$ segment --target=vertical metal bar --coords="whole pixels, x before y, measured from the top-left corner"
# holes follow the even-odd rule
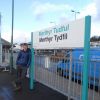
[[[68,79],[68,73],[69,75],[68,67],[68,63],[70,62],[66,62],[65,67],[66,65],[66,78],[65,76],[67,82]],[[65,91],[67,94],[68,90],[68,84],[65,84]],[[69,60],[69,56],[68,58],[65,56],[66,57],[64,58]],[[66,55],[67,50],[66,49],[65,53]]]
[[[73,67],[75,68],[73,69],[74,70],[73,73],[74,75],[73,75],[73,82],[74,82],[74,85],[73,85],[73,96],[75,96],[75,76],[77,76],[75,75],[75,69],[76,69],[75,61],[74,60]],[[75,60],[75,59],[74,59]]]
[[[72,99],[70,98],[71,96],[71,92],[70,94],[71,89],[71,85],[72,77],[72,50],[70,50],[70,64],[69,73],[69,77],[68,90],[68,100]]]
[[[58,71],[57,82],[57,87],[59,90],[59,79],[60,75]],[[57,56],[55,56],[55,60],[57,63],[57,58],[59,62],[60,60],[61,59]],[[56,53],[57,55],[58,53],[58,49]],[[62,67],[61,66],[61,68],[62,68]],[[61,70],[61,69],[60,68],[60,70]],[[61,74],[61,71],[60,72]]]
[[[37,80],[41,81],[41,76],[42,76],[41,72],[40,68],[41,70],[41,58],[39,54],[38,57],[39,60],[38,63],[39,74],[38,72],[39,76],[39,79]],[[39,52],[40,54],[40,49]]]
[[[62,68],[62,74],[60,78],[59,76],[59,83],[60,91],[63,91],[63,76],[64,68]],[[62,61],[62,57],[63,56],[59,55],[58,54],[60,61]],[[60,51],[60,53],[61,53],[61,52]]]
[[[50,59],[50,54],[49,56],[49,68],[52,68],[52,74],[51,72],[52,76],[52,86],[54,87],[55,76],[54,71],[54,69],[55,65],[54,67]]]
[[[89,71],[89,76],[92,74],[92,64],[91,66],[92,62],[90,62],[90,64],[89,68],[90,66]],[[88,81],[89,85],[89,90],[90,88],[90,84],[91,78],[89,77],[89,83]]]
[[[12,0],[12,27],[11,31],[12,29],[11,40],[11,52],[10,65],[10,73],[12,73],[13,63],[13,33],[14,21],[14,0]]]
[[[79,62],[76,67],[76,91],[75,92],[77,97],[78,95],[77,96],[78,87],[78,77],[79,71],[78,73],[79,64]]]
[[[38,65],[38,69],[39,73],[38,71],[39,77],[39,82],[42,82],[43,80],[43,73],[42,75],[43,71],[42,65],[41,60],[42,58],[43,60],[41,52],[43,51],[39,50],[39,55],[38,56],[39,60]]]
[[[45,61],[42,61],[43,71],[44,71],[43,74],[43,79],[45,84],[46,82],[45,83],[46,79],[46,76],[45,78],[46,75],[45,76],[46,73],[46,69],[48,65],[48,61],[47,64],[47,66],[45,67],[43,62]],[[47,55],[43,55],[43,60],[44,58],[44,57]]]
[[[44,56],[45,57],[47,56],[45,54],[41,56],[43,57],[42,60],[41,58],[42,62],[41,60],[43,71],[43,83],[45,83],[45,74],[44,76],[45,72],[45,69],[47,66],[47,64],[45,68],[44,64],[43,62]],[[48,65],[47,61],[46,62]],[[45,51],[43,52],[45,53]]]
[[[65,66],[66,61],[65,63],[65,58],[63,58],[64,60],[64,68],[62,73],[63,75],[62,74],[63,78],[62,82],[63,80],[62,84],[63,82],[62,86],[63,84],[62,88],[63,93],[64,91],[64,84],[65,86],[64,80],[65,74],[64,76],[65,70],[66,69]]]
[[[94,79],[93,86],[93,100],[95,100],[95,85],[96,81],[95,83],[96,79],[96,62],[94,62],[93,66],[94,64],[94,70],[93,81]]]
[[[84,61],[83,74],[83,80],[82,93],[82,100],[88,100],[88,70],[89,60],[89,56],[90,42],[90,37],[91,23],[91,16],[86,16],[85,19],[85,32],[84,45]]]
[[[50,66],[53,66],[53,75],[55,75],[55,79],[53,81],[53,85],[55,89],[55,87],[56,75],[56,70],[57,72],[56,67],[54,60],[55,62],[54,58],[52,61],[50,58]],[[55,50],[54,51],[55,53]]]
[[[30,77],[30,88],[31,90],[34,89],[34,54],[33,41],[33,31],[31,34],[31,60],[30,73],[29,71]]]
[[[35,64],[36,62],[35,66],[36,72],[35,70],[36,77],[35,75],[35,80],[38,80],[39,78],[39,74],[37,74],[38,72],[38,62],[36,61],[39,61],[38,54],[39,53],[36,53],[35,56]],[[35,51],[37,52],[37,50]]]
[[[35,81],[37,76],[37,72],[36,65],[37,67],[36,58],[37,60],[36,50],[34,50],[34,79]]]
[[[80,73],[79,68],[80,70],[79,66],[80,68],[80,63],[78,63],[77,68],[77,85],[76,90],[76,96],[78,96],[78,99],[80,94],[78,93],[77,92],[78,90],[79,92],[79,83],[80,77]]]
[[[57,81],[58,77],[57,79],[58,75],[58,68],[57,63],[56,66],[56,73],[55,86],[56,90],[58,85],[58,79]],[[54,53],[54,57],[55,57],[55,54],[57,53],[55,48]],[[55,58],[54,58],[54,63],[56,63],[56,60]],[[58,62],[59,62],[59,61],[58,60]]]
[[[46,74],[45,72],[45,82],[48,86],[48,80],[49,70],[48,72],[49,68],[46,67],[45,70]]]
[[[64,90],[63,89],[63,74],[64,68],[62,68],[61,71],[61,77],[59,77],[59,83],[60,91]],[[60,55],[58,55],[58,56],[60,60],[61,62],[62,60],[62,59]]]
[[[100,96],[100,72],[99,74],[99,78],[98,89],[98,96]],[[99,68],[99,73],[100,71],[100,66]],[[99,64],[100,62],[100,61],[98,62]]]
[[[88,98],[91,96],[90,87],[91,89],[91,83],[90,85],[91,81],[91,77],[88,77],[88,82],[89,86],[88,89],[89,87]],[[93,63],[94,62],[90,61],[89,68],[89,76],[93,75],[92,74],[92,69]]]
[[[83,78],[82,80],[83,76],[82,78],[83,74],[83,60],[82,58],[81,65],[81,82],[80,95],[80,100],[82,99],[82,82]]]
[[[52,85],[54,88],[54,82],[55,78],[54,74],[55,76],[54,71],[54,66],[50,66],[50,55],[49,58],[49,68],[53,68],[51,69],[52,71],[51,75],[52,73],[51,78],[52,76]]]
[[[46,65],[47,67],[47,63],[44,67],[43,63],[43,59],[47,57],[45,56],[44,52],[44,49],[42,50],[43,54],[41,56],[41,63],[42,75],[42,82],[44,85],[44,69]]]
[[[54,88],[56,88],[56,81],[57,69],[57,62],[56,64],[55,59],[51,60],[52,65],[54,69],[53,69],[55,77],[54,84]],[[55,50],[54,49],[54,51],[55,51]],[[53,55],[54,55],[54,54],[53,53]]]
[[[97,95],[99,99],[100,97],[100,67],[99,65],[98,72],[99,72],[98,75],[98,79],[97,82],[98,80],[97,85]],[[97,61],[97,67],[100,63],[100,60]]]
[[[60,75],[58,71],[57,82],[57,89],[61,88],[59,86],[59,79]],[[55,60],[57,63],[57,58],[59,62],[60,60],[60,58],[56,56],[55,55]],[[58,51],[57,52],[58,54]],[[61,74],[61,71],[60,72]]]
[[[36,50],[34,50],[34,66],[36,66],[36,55],[35,54]],[[34,81],[36,78],[36,67],[34,67]]]
[[[47,57],[44,55],[44,50],[42,50],[43,54],[41,56],[41,63],[42,75],[42,83],[44,83],[44,67],[46,66],[43,66],[42,60]],[[46,63],[46,65],[47,65],[47,64]]]

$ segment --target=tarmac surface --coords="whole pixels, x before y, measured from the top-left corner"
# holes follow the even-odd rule
[[[22,90],[17,92],[14,92],[14,88],[12,84],[12,82],[15,78],[16,77],[8,72],[0,72],[0,100],[67,100],[67,97],[63,95],[56,91],[55,91],[48,87],[41,84],[42,83],[35,82],[34,87],[34,89],[32,90],[29,89],[29,79],[26,78],[23,82],[24,83],[23,86]]]

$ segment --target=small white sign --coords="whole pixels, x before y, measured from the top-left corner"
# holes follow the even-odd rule
[[[58,25],[54,27],[49,28],[36,32],[33,33],[33,48],[38,49],[49,49],[64,48],[77,48],[84,47],[84,35],[85,31],[84,33],[85,29],[85,18],[78,20],[67,23],[63,25]]]

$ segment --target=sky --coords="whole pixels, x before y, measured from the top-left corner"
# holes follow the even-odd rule
[[[14,4],[15,8],[14,6],[14,43],[28,42],[30,41],[31,33],[45,28],[51,27],[55,25],[62,24],[71,21],[75,20],[75,14],[71,12],[71,10],[75,10],[76,12],[80,12],[80,14],[77,14],[76,19],[79,19],[84,17],[85,16],[90,15],[92,16],[91,31],[91,36],[98,35],[96,36],[100,36],[100,5],[100,0],[13,0],[15,1]],[[0,11],[2,16],[1,27],[1,34],[2,38],[7,39],[5,40],[11,41],[11,24],[12,4],[12,0],[0,0]]]

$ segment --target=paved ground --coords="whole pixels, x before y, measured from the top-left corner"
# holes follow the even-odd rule
[[[24,81],[23,90],[18,92],[13,92],[13,90],[12,81],[14,80],[14,76],[10,74],[7,72],[0,72],[0,100],[68,100],[66,99],[68,98],[63,95],[43,85],[37,82],[35,83],[35,87],[33,91],[30,91],[29,89],[29,85],[28,81],[29,83],[28,79],[25,79]]]

